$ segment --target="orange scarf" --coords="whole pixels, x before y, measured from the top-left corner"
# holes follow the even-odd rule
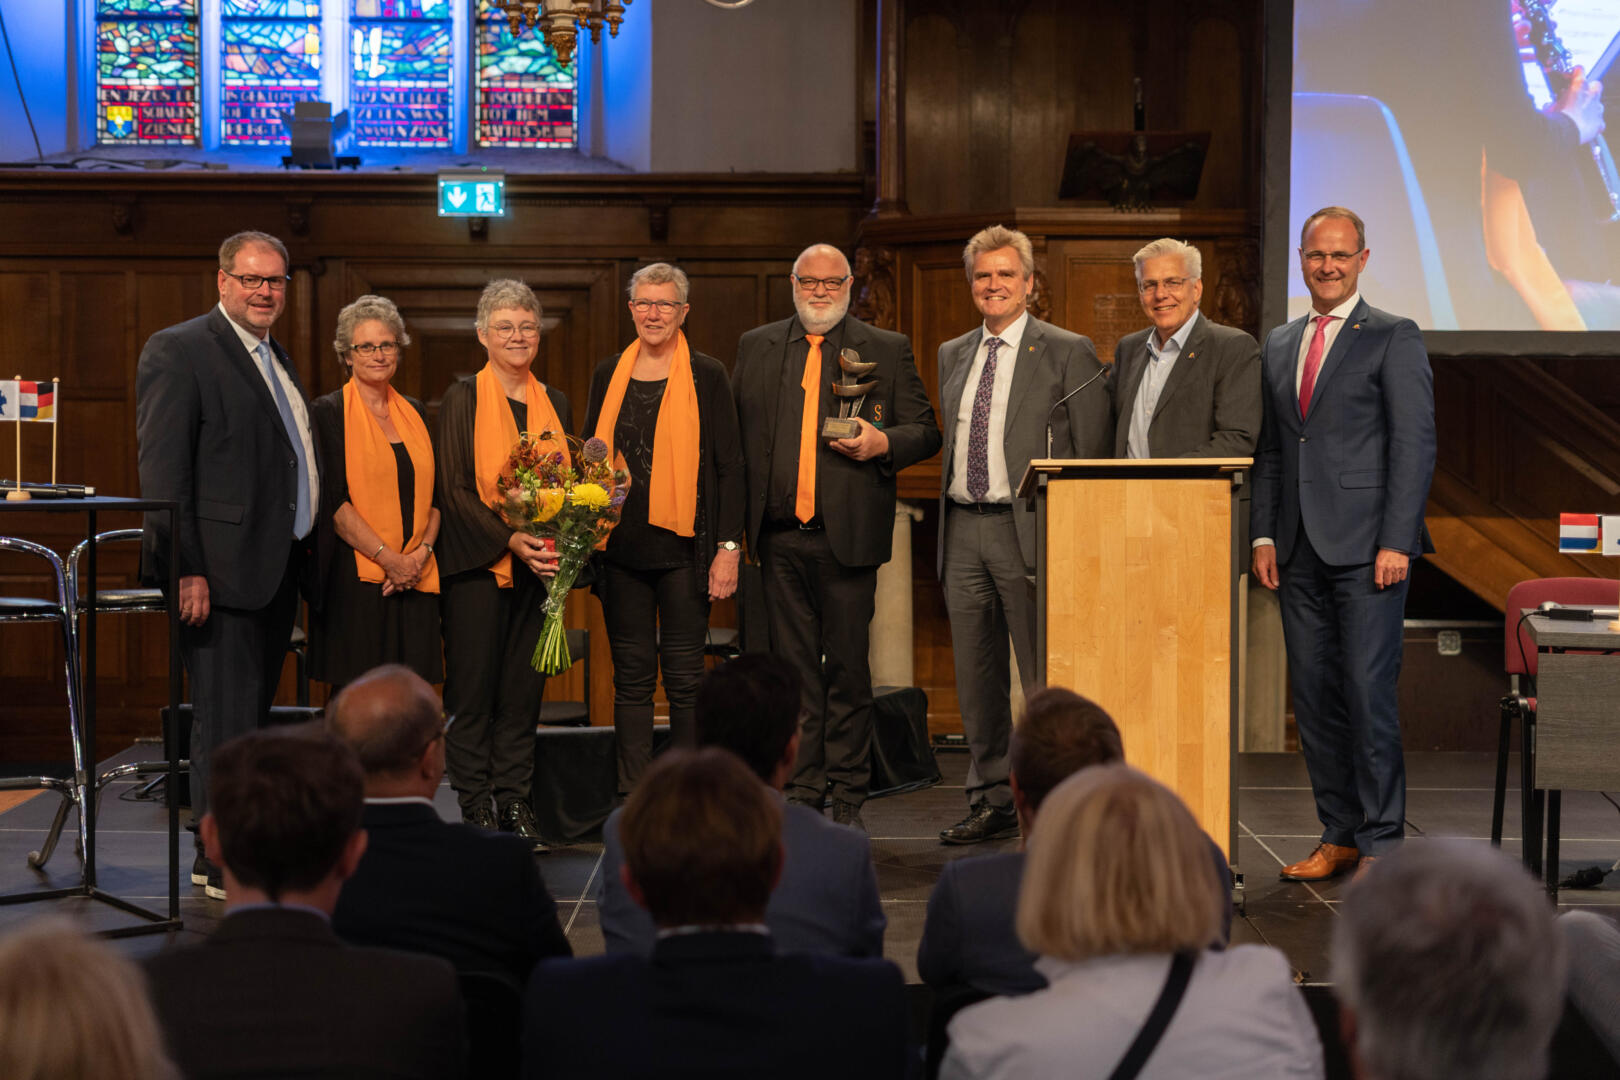
[[[375,416],[361,399],[354,379],[350,378],[343,391],[346,472],[350,504],[390,548],[406,554],[421,545],[431,511],[434,486],[434,453],[426,425],[415,409],[391,386],[387,388],[388,409],[414,467],[413,517],[408,541],[399,512],[398,465],[390,443]],[[386,578],[381,566],[357,549],[355,555],[358,577],[363,582],[382,583]],[[439,593],[439,582],[435,556],[430,552],[415,590],[427,593]]]
[[[497,505],[501,501],[497,488],[498,478],[520,436],[507,400],[506,393],[490,361],[476,375],[476,398],[474,428],[474,460],[476,484],[480,497],[487,506]],[[540,433],[550,431],[558,434],[559,446],[567,461],[569,451],[560,438],[565,434],[544,386],[529,373],[525,393],[528,430]],[[490,568],[500,588],[512,587],[512,555],[508,550]]]
[[[678,331],[678,345],[671,361],[655,427],[649,487],[649,523],[688,538],[694,535],[700,439],[700,420],[688,344],[683,332]],[[613,432],[641,345],[639,337],[622,352],[604,397],[594,436],[609,444],[611,459],[616,459]]]

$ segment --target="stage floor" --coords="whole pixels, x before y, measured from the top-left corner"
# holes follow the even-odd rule
[[[1240,758],[1238,870],[1244,875],[1243,912],[1234,922],[1234,941],[1270,943],[1284,951],[1304,982],[1327,982],[1329,938],[1347,879],[1318,885],[1280,882],[1276,869],[1309,853],[1318,835],[1303,759],[1294,754],[1248,754]],[[915,955],[930,891],[945,861],[1016,844],[1011,840],[969,849],[940,846],[936,832],[962,817],[966,754],[943,751],[939,756],[945,783],[924,791],[870,802],[865,809],[883,904],[889,920],[885,952],[916,982]],[[1416,753],[1408,755],[1408,834],[1414,844],[1428,837],[1461,837],[1488,843],[1494,755],[1471,753]],[[158,910],[166,909],[164,810],[159,803],[129,801],[134,781],[109,784],[97,834],[98,878],[102,889]],[[44,874],[26,867],[26,853],[39,847],[58,798],[47,792],[0,814],[0,893],[60,887],[78,880],[72,837],[67,835]],[[586,956],[603,950],[594,895],[600,875],[600,844],[581,844],[540,857],[541,872],[558,902],[560,917],[577,954]],[[1570,792],[1563,797],[1561,874],[1592,865],[1611,866],[1620,856],[1620,812],[1598,793]],[[180,907],[185,929],[171,936],[178,941],[196,940],[211,930],[224,908],[189,884],[190,834],[182,831]],[[49,910],[83,915],[98,930],[135,921],[109,906],[72,898],[0,907],[0,929]],[[1620,917],[1619,872],[1600,889],[1560,892],[1560,907],[1595,907]],[[1504,849],[1517,856],[1520,848],[1517,787],[1510,788]],[[135,956],[161,949],[171,934],[123,939],[119,945]],[[442,814],[456,815],[454,795],[444,786],[437,800]],[[142,747],[139,757],[153,757],[152,747]],[[133,750],[114,760],[135,759]]]

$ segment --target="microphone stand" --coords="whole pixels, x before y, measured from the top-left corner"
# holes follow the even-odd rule
[[[1054,435],[1052,421],[1057,409],[1073,397],[1107,374],[1109,368],[1105,366],[1075,389],[1066,394],[1050,407],[1046,421],[1046,458],[1051,459]]]

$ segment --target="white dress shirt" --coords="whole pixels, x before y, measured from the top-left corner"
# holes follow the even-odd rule
[[[1008,400],[1020,346],[1029,318],[1026,310],[1000,334],[993,334],[985,327],[964,384],[956,420],[952,466],[952,479],[947,491],[948,498],[958,502],[1011,503],[1012,491],[1005,459],[1004,434]],[[987,441],[988,488],[982,500],[974,500],[967,491],[967,458],[974,401],[988,354],[988,342],[993,336],[1002,342],[997,351],[997,364],[993,379]]]
[[[1199,312],[1195,308],[1192,316],[1175,332],[1162,348],[1157,343],[1157,327],[1148,333],[1146,341],[1149,359],[1139,383],[1128,430],[1127,453],[1128,458],[1147,458],[1152,457],[1149,440],[1149,431],[1154,413],[1163,390],[1199,317]]]
[[[313,444],[311,424],[302,394],[279,362],[272,362],[271,367],[279,381],[292,411],[303,447],[309,475],[309,502],[312,526],[319,515],[319,472]],[[264,367],[260,362],[257,350],[262,342],[268,348],[268,334],[263,339],[233,320],[220,303],[218,307],[242,343],[254,367],[261,375],[273,399],[275,395]]]

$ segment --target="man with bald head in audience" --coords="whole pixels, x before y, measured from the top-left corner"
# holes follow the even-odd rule
[[[362,822],[370,837],[369,846],[339,900],[332,922],[340,937],[357,944],[380,945],[434,954],[451,961],[459,972],[495,973],[520,986],[541,957],[572,955],[558,922],[555,904],[538,873],[530,845],[514,837],[440,819],[432,801],[444,775],[444,716],[441,702],[429,684],[404,665],[384,665],[349,683],[326,709],[327,727],[355,751],[365,772],[365,803]]]
[[[805,713],[798,759],[787,790],[788,799],[820,811],[830,795],[834,821],[864,829],[859,810],[869,790],[873,698],[868,657],[878,567],[891,557],[898,472],[937,453],[942,438],[906,336],[866,324],[848,315],[852,284],[849,262],[835,246],[817,243],[800,253],[790,274],[795,316],[748,331],[740,340],[732,380],[746,465],[746,527],[749,552],[761,567],[774,651],[794,665],[802,681]],[[852,407],[856,434],[841,439],[822,434],[825,420],[839,418],[841,400]],[[832,383],[845,380],[870,386],[848,399],[835,395]]]

